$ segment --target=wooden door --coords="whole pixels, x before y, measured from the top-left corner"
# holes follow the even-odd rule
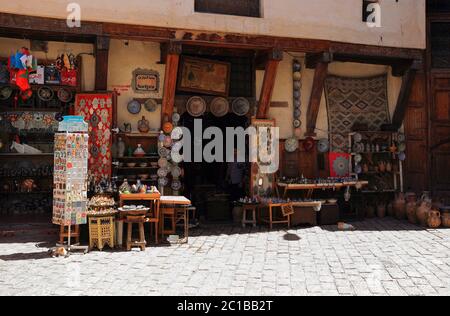
[[[425,75],[419,72],[416,76],[411,93],[405,118],[405,132],[407,140],[407,159],[405,163],[405,190],[420,193],[427,190],[429,186],[428,167],[428,113]]]
[[[431,123],[430,141],[431,163],[431,179],[432,189],[435,196],[450,197],[450,72],[444,71],[433,72],[431,78],[431,94],[432,100],[430,117]]]

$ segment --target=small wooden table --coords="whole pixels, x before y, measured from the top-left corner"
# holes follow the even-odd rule
[[[183,219],[184,225],[184,232],[185,236],[179,243],[188,243],[189,233],[189,211],[188,207],[192,205],[192,202],[184,196],[161,196],[160,201],[162,206],[166,206],[174,207],[175,211],[175,223]],[[162,224],[164,224],[162,220]]]
[[[286,220],[274,220],[273,211],[274,208],[280,208],[284,205],[286,205],[286,203],[266,203],[264,204],[260,204],[259,207],[260,220],[265,223],[269,224],[270,229],[273,229],[273,225],[276,224],[287,224],[289,229],[291,226],[291,215],[288,215]],[[292,206],[297,207],[312,207],[317,212],[319,212],[322,206],[322,203],[318,201],[313,201],[309,202],[291,202]],[[268,208],[269,210],[269,218],[265,219],[261,217],[261,209],[263,209],[264,208]]]
[[[120,194],[120,202],[119,206],[123,208],[125,201],[146,201],[151,202],[156,201],[155,209],[155,217],[147,220],[147,223],[155,223],[155,241],[157,245],[159,241],[158,238],[158,230],[160,215],[160,209],[159,211],[161,195],[158,191],[157,193],[135,194]],[[121,218],[117,222],[117,232],[118,246],[122,248],[123,238],[123,226],[126,215],[137,215],[135,214],[130,214],[130,212],[119,212]]]

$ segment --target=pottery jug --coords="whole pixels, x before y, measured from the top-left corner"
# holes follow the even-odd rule
[[[383,203],[382,203],[377,206],[377,216],[380,218],[384,218],[386,215],[386,210],[387,212],[386,205]]]
[[[117,145],[117,155],[119,158],[123,158],[125,154],[126,148],[125,142],[124,142],[122,138],[119,137]]]
[[[367,206],[366,217],[369,218],[374,218],[376,213],[375,208],[374,206],[370,205]]]
[[[390,162],[389,161],[386,165],[386,171],[390,173],[391,171],[392,173],[393,166],[392,168],[392,163]]]
[[[420,205],[417,209],[416,215],[417,217],[418,222],[423,226],[426,226],[427,224],[429,213],[431,209],[431,204],[430,200],[423,200],[420,204]]]
[[[148,133],[150,130],[150,124],[148,120],[147,121],[144,115],[142,118],[143,119],[138,122],[138,128],[139,132],[144,133]]]
[[[131,191],[131,187],[128,183],[127,179],[126,178],[121,186],[120,185],[119,192],[123,194],[126,193],[130,193]]]
[[[407,217],[409,222],[413,224],[418,224],[417,213],[417,203],[415,202],[408,202],[406,205],[406,211]]]
[[[399,193],[396,200],[394,203],[395,216],[397,219],[402,220],[406,218],[406,202],[403,193]]]
[[[441,219],[441,215],[439,211],[437,210],[431,210],[429,213],[428,219],[427,222],[429,227],[432,228],[436,228],[440,227],[442,223]]]
[[[386,164],[383,160],[382,162],[379,162],[378,169],[379,167],[379,172],[384,173],[386,170]]]
[[[387,212],[388,216],[393,217],[395,216],[395,212],[394,210],[393,203],[389,203],[387,207]]]

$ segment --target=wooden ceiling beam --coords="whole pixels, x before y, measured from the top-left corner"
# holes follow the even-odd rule
[[[306,136],[316,137],[316,127],[320,106],[325,84],[326,79],[328,74],[328,70],[329,62],[319,61],[316,65],[315,73],[307,112],[307,117]]]

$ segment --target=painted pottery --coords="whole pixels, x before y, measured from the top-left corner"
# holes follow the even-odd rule
[[[228,100],[222,97],[218,97],[212,100],[210,107],[210,110],[213,115],[217,117],[222,117],[228,114],[230,106]]]
[[[403,193],[399,193],[401,194],[398,194],[397,198],[394,203],[395,217],[400,220],[406,219],[406,203],[405,198]]]
[[[142,118],[143,119],[138,122],[138,130],[142,133],[148,133],[150,130],[150,124],[148,120],[147,120],[144,115]]]
[[[186,109],[189,114],[194,117],[199,117],[203,115],[206,111],[207,107],[205,100],[201,97],[196,96],[189,99],[186,106]]]
[[[138,146],[134,152],[134,156],[137,157],[144,157],[146,154],[144,150],[143,149],[141,144],[138,144]]]
[[[235,99],[232,104],[232,109],[235,114],[239,116],[243,116],[247,115],[250,110],[250,104],[248,100],[245,98],[241,97]]]
[[[416,215],[418,220],[419,224],[423,226],[427,226],[428,217],[432,207],[431,200],[427,199],[424,199],[420,204],[420,205],[417,209]]]
[[[429,214],[427,222],[429,227],[432,228],[436,228],[440,227],[442,223],[440,211],[434,209],[430,211]]]
[[[387,204],[381,203],[377,206],[377,215],[379,218],[383,218],[386,217],[387,210],[386,205]]]

